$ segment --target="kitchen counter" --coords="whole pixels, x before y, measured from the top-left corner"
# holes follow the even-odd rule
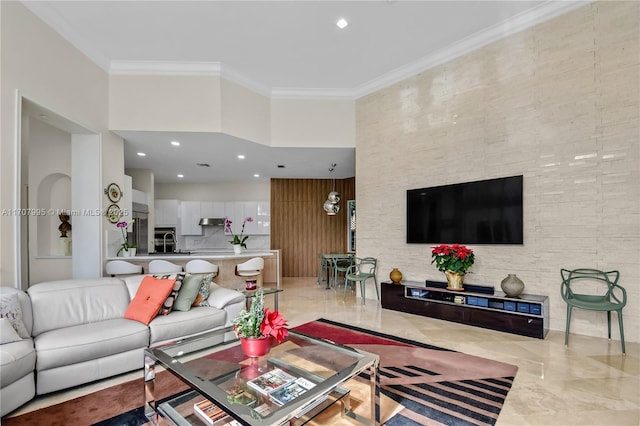
[[[171,261],[202,259],[208,260],[217,259],[242,259],[256,257],[262,257],[275,256],[278,251],[268,250],[245,250],[240,254],[236,254],[231,250],[221,250],[219,251],[201,251],[186,253],[165,254],[141,255],[137,255],[133,257],[108,257],[107,260],[125,260],[134,262],[139,261],[149,261],[157,259],[161,259]]]
[[[237,289],[244,288],[244,279],[235,275],[235,265],[242,263],[251,258],[256,257],[261,257],[265,259],[265,267],[262,274],[264,285],[280,287],[281,277],[281,272],[280,251],[267,249],[259,250],[245,250],[240,254],[235,254],[231,249],[223,250],[201,250],[189,253],[142,255],[130,257],[108,257],[105,261],[122,260],[143,266],[143,271],[148,271],[148,264],[153,260],[165,260],[180,265],[184,267],[189,260],[200,259],[206,260],[219,266],[219,272],[214,282],[224,287]]]

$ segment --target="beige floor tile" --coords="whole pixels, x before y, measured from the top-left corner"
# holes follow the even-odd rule
[[[321,317],[482,357],[518,365],[519,371],[496,425],[640,425],[640,344],[627,342],[627,356],[621,356],[620,341],[575,335],[571,335],[568,349],[564,344],[564,332],[550,331],[544,340],[524,337],[413,315],[382,309],[377,302],[369,299],[365,305],[350,291],[344,299],[342,291],[327,290],[317,285],[315,278],[284,278],[283,283],[284,292],[279,297],[279,308],[292,327]],[[15,414],[35,409],[72,398],[123,381],[137,377],[142,372],[134,372],[111,379],[48,396],[39,397],[19,410]]]

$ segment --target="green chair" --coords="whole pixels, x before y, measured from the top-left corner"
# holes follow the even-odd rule
[[[333,267],[331,259],[326,258],[322,253],[317,253],[319,261],[319,266],[317,282],[319,286],[324,278],[325,272],[328,276]],[[327,282],[326,287],[330,286],[330,282]]]
[[[354,256],[352,255],[346,255],[342,256],[338,256],[333,258],[333,262],[334,278],[333,284],[334,288],[338,288],[338,277],[341,272],[344,276],[345,275],[350,266],[353,264]],[[346,287],[346,277],[344,283]]]
[[[568,346],[568,340],[572,308],[576,307],[581,309],[607,312],[608,328],[608,336],[611,340],[611,311],[616,311],[619,324],[622,353],[626,354],[625,350],[622,309],[626,305],[627,299],[626,290],[617,283],[620,275],[618,271],[612,271],[606,272],[593,269],[577,269],[573,270],[561,269],[562,284],[561,289],[561,296],[567,304],[567,316],[565,336],[565,346]],[[584,288],[595,288],[606,284],[606,289],[598,294],[584,293],[578,293]]]
[[[355,262],[349,267],[345,274],[345,283],[344,296],[346,299],[346,291],[347,283],[351,281],[354,282],[354,288],[356,282],[360,282],[360,286],[363,306],[365,303],[365,283],[367,279],[373,278],[374,282],[374,286],[377,294],[378,300],[380,300],[380,295],[376,276],[377,268],[377,259],[372,257],[367,257],[360,259],[356,258]]]

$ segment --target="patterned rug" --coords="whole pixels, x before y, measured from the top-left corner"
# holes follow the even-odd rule
[[[381,419],[385,425],[425,425],[434,424],[457,425],[494,425],[517,371],[515,366],[465,354],[369,330],[324,319],[294,327],[296,331],[322,338],[380,355]],[[147,423],[142,407],[144,403],[142,378],[15,417],[1,419],[4,426],[44,424],[51,425],[70,425],[135,426]],[[167,372],[159,397],[169,397],[185,386]],[[318,418],[314,424],[333,424],[329,421]],[[359,377],[364,384],[368,381],[368,377]]]
[[[448,425],[494,425],[517,372],[516,366],[469,355],[353,326],[321,319],[299,326],[295,330],[317,336],[380,355],[380,370],[381,394],[401,405],[404,409],[385,421],[385,425],[421,425],[438,423]]]

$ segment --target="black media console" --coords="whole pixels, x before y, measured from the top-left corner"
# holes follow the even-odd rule
[[[384,281],[381,286],[381,303],[383,308],[476,326],[516,334],[543,339],[549,330],[549,297],[523,294],[518,298],[511,298],[500,292],[494,292],[493,287],[465,285],[465,292],[446,290],[446,283],[430,281],[420,282],[402,281],[401,285]]]

